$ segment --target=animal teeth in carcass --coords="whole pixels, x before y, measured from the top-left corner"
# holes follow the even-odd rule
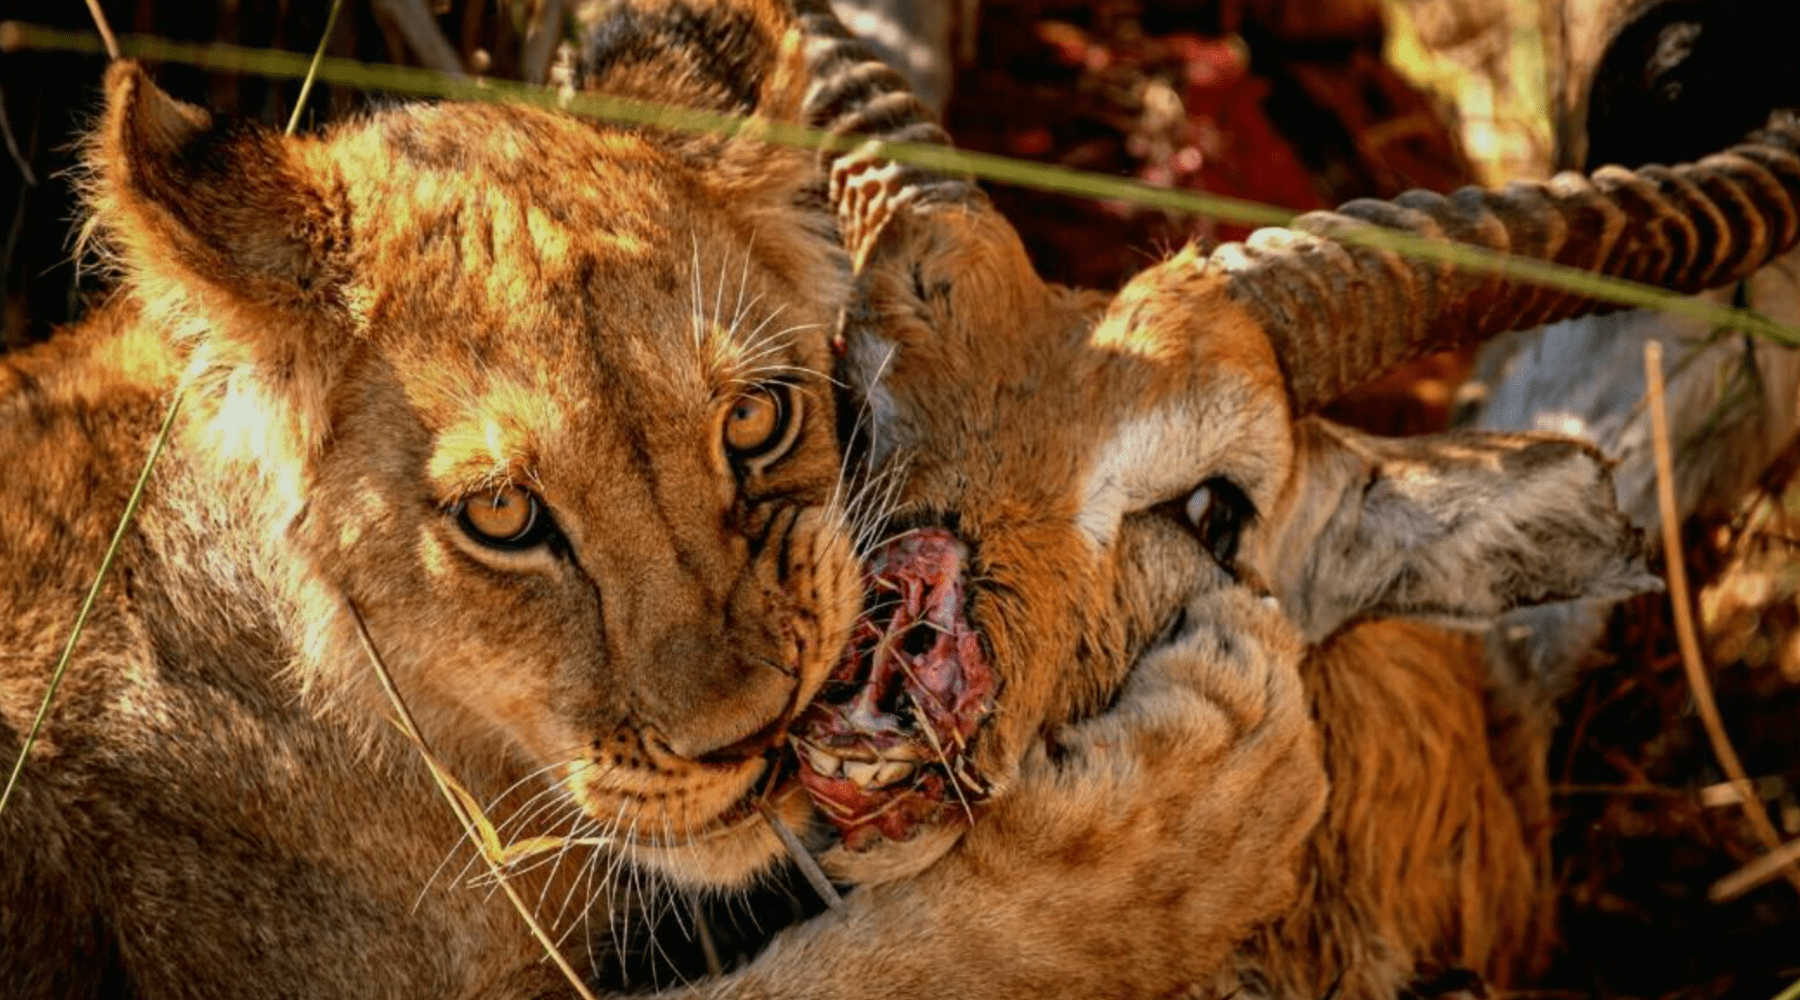
[[[880,767],[877,763],[861,761],[846,761],[844,765],[844,775],[853,783],[862,788],[867,788],[873,785]]]
[[[875,776],[875,783],[879,786],[883,787],[894,784],[908,777],[913,773],[915,765],[911,762],[905,761],[888,761],[881,764]]]
[[[812,769],[826,777],[837,777],[842,769],[843,762],[837,757],[808,743],[801,742],[799,745]]]

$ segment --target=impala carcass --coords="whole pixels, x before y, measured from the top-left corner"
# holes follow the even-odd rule
[[[1173,951],[1229,933],[1237,945],[1222,965],[1209,945],[1153,962],[1134,950],[1111,966],[1119,994],[1200,980],[1221,993],[1377,996],[1465,969],[1502,984],[1530,974],[1549,942],[1544,722],[1529,682],[1489,675],[1477,636],[1443,628],[1479,626],[1516,607],[1651,589],[1637,536],[1617,510],[1604,458],[1589,445],[1553,435],[1465,433],[1385,441],[1310,416],[1331,399],[1413,357],[1602,308],[1583,296],[1374,247],[1363,237],[1382,228],[1490,248],[1683,290],[1729,284],[1793,245],[1800,232],[1800,129],[1782,119],[1748,143],[1686,167],[1562,175],[1548,182],[1356,202],[1204,255],[1189,249],[1139,276],[1112,300],[1040,282],[1012,230],[971,184],[884,160],[879,145],[828,160],[840,224],[857,266],[857,295],[843,325],[846,376],[868,408],[862,445],[874,467],[897,471],[905,538],[880,554],[880,587],[923,593],[943,614],[898,668],[882,655],[901,635],[876,636],[861,671],[837,677],[798,739],[812,751],[814,796],[845,837],[832,863],[877,878],[908,870],[952,838],[936,834],[1005,795],[1019,761],[1053,738],[1058,724],[1105,706],[1134,650],[1160,629],[1196,627],[1171,613],[1194,590],[1267,593],[1308,647],[1301,671],[1332,785],[1324,816],[1292,867],[1298,894],[1269,912],[1221,914],[1158,936]],[[814,101],[839,134],[941,142],[942,136],[893,75],[856,58],[852,42],[816,37]],[[900,786],[858,781],[839,769],[856,754],[941,762]],[[885,696],[904,704],[982,690],[995,669],[993,697],[952,698],[936,713],[879,710]],[[1244,786],[1234,804],[1247,827],[1263,821],[1256,787]],[[1194,843],[1198,863],[1168,877],[1239,878],[1203,863],[1208,843]],[[1165,884],[1141,887],[1144,908],[1172,895]],[[1170,565],[1164,590],[1136,571]],[[1170,920],[1197,919],[1169,902]]]

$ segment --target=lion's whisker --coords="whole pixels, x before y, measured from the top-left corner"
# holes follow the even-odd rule
[[[553,836],[557,843],[556,851],[550,852],[548,868],[542,878],[535,909],[541,919],[545,910],[545,902],[559,872],[563,861],[570,853],[574,833],[581,823],[582,812],[578,808],[567,812],[562,819],[551,823],[552,828],[566,823],[567,829],[563,834]]]
[[[421,889],[415,904],[415,910],[465,845],[473,848],[469,858],[447,884],[457,885],[467,878],[470,868],[480,861],[485,845],[476,842],[474,832],[465,829],[447,851]],[[490,815],[503,799],[525,783],[548,772],[571,762],[573,758],[551,762],[531,772],[491,799],[485,811]],[[497,833],[515,821],[517,817],[517,812],[494,828]],[[555,784],[537,793],[541,795],[556,789]],[[528,803],[536,800],[538,796],[534,796]]]
[[[568,887],[558,908],[555,920],[560,923],[578,893],[582,890],[584,878],[590,886],[592,874],[602,853],[611,850],[599,824],[583,814],[583,823],[571,832],[571,842],[586,840],[589,848],[579,870],[570,877]],[[592,907],[592,895],[589,891],[587,907]]]
[[[690,229],[690,237],[692,252],[690,268],[690,292],[692,333],[694,345],[697,352],[704,348],[707,337],[707,333],[702,306],[703,298],[703,289],[700,276],[701,264],[699,255],[697,234]]]
[[[760,292],[750,300],[748,307],[744,302],[748,284],[748,274],[755,242],[755,233],[752,232],[745,249],[740,275],[738,294],[730,328],[735,332],[748,309],[753,307],[763,297]]]

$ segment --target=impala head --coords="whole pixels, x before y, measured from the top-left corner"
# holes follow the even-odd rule
[[[1058,722],[1103,708],[1131,664],[1177,623],[1187,597],[1212,588],[1247,588],[1278,601],[1301,638],[1317,644],[1359,619],[1409,615],[1472,628],[1521,605],[1651,589],[1638,533],[1618,514],[1604,458],[1578,441],[1537,435],[1455,435],[1384,441],[1310,416],[1325,403],[1411,357],[1597,308],[1591,300],[1369,247],[1352,237],[1373,224],[1691,289],[1730,280],[1795,242],[1796,129],[1693,166],[1634,174],[1617,170],[1444,197],[1414,191],[1393,202],[1357,202],[1205,255],[1186,250],[1139,276],[1110,302],[1043,284],[1012,231],[970,184],[885,162],[874,145],[833,161],[833,195],[859,276],[844,326],[845,372],[868,414],[859,445],[871,463],[901,477],[894,540],[873,562],[861,653],[840,667],[799,729],[814,796],[845,836],[835,863],[861,878],[901,872],[934,855],[983,797],[1003,791],[1025,749]],[[879,115],[841,114],[840,132],[933,134],[890,92]]]

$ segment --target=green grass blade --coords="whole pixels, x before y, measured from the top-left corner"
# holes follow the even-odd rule
[[[736,134],[752,123],[739,116],[605,95],[579,94],[568,100],[545,88],[508,81],[456,79],[431,70],[383,65],[219,44],[181,43],[151,36],[129,36],[119,41],[126,54],[220,71],[253,73],[277,79],[312,75],[335,84],[412,96],[511,102],[565,108],[573,113],[623,124],[647,125],[686,133]],[[1553,288],[1620,305],[1667,312],[1760,337],[1787,347],[1800,346],[1800,330],[1752,310],[1730,307],[1646,285],[1541,260],[1366,226],[1332,238]],[[1069,195],[1124,202],[1155,209],[1196,214],[1248,225],[1285,225],[1297,214],[1279,207],[1202,192],[1165,188],[1130,179],[1084,172],[1061,166],[930,145],[890,142],[882,153],[894,160],[928,168],[965,173],[989,181]],[[0,51],[18,48],[95,51],[98,44],[91,35],[18,22],[0,24]],[[766,140],[811,149],[859,145],[861,139],[829,137],[823,132],[788,123],[757,122],[754,128]]]
[[[102,559],[100,566],[80,608],[62,653],[52,674],[48,687],[0,796],[0,814],[4,811],[21,776],[34,743],[50,711],[55,695],[71,661],[79,640],[119,548],[139,505],[156,461],[165,445],[183,398],[183,392],[178,390],[170,403],[159,430]]]

